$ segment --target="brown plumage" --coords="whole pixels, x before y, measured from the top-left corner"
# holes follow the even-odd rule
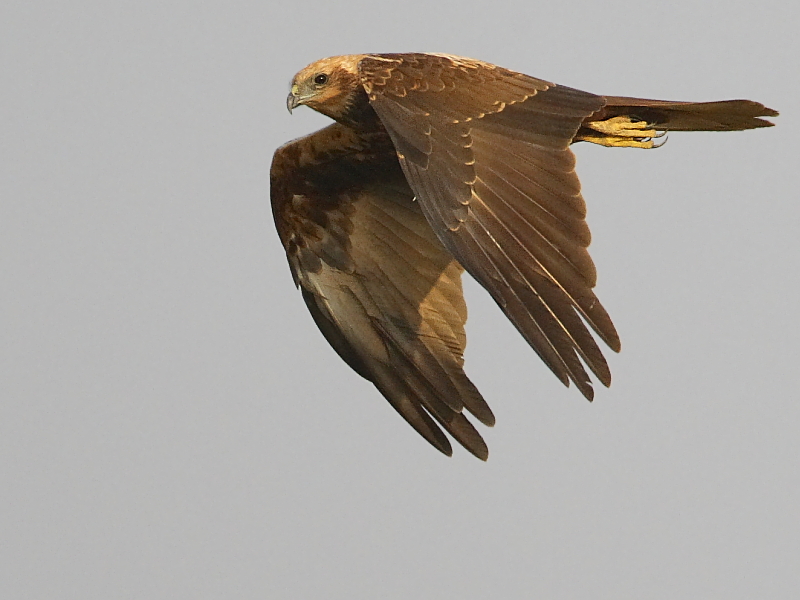
[[[276,150],[271,171],[271,198],[275,221],[293,276],[317,325],[334,349],[355,371],[372,382],[394,407],[425,439],[448,456],[453,452],[441,426],[474,455],[485,460],[489,454],[483,439],[464,414],[465,410],[488,426],[495,422],[490,408],[463,371],[466,313],[460,275],[465,269],[486,289],[539,356],[566,386],[572,381],[589,401],[594,393],[585,366],[607,387],[611,380],[609,368],[589,328],[614,351],[621,349],[617,331],[593,291],[597,273],[587,250],[591,239],[570,144],[583,140],[603,145],[651,148],[663,132],[741,130],[773,125],[760,117],[778,114],[758,103],[744,100],[703,103],[673,102],[600,96],[546,82],[480,61],[438,54],[372,54],[335,57],[316,62],[296,74],[287,103],[290,110],[304,104],[334,119],[336,123]]]

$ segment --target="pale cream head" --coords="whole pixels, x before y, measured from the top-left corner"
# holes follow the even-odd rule
[[[346,112],[352,102],[353,96],[361,84],[358,72],[358,64],[365,55],[344,55],[322,59],[307,66],[296,74],[292,80],[291,91],[287,99],[287,106],[290,111],[300,105],[305,105],[321,113],[334,118]]]

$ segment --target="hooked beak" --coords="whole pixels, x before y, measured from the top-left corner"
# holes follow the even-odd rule
[[[292,113],[292,110],[297,107],[300,103],[300,99],[293,93],[289,93],[287,100],[287,108],[290,113]]]
[[[299,87],[296,83],[292,83],[291,90],[287,98],[287,108],[290,113],[292,113],[293,109],[302,104],[303,104],[304,97],[301,93]]]

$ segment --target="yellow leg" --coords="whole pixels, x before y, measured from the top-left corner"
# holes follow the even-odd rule
[[[635,121],[626,116],[618,116],[606,120],[584,123],[582,127],[595,130],[591,132],[580,133],[576,136],[575,141],[586,141],[609,147],[632,147],[648,149],[660,147],[666,140],[660,144],[656,144],[654,140],[663,136],[667,133],[653,128],[652,124],[645,121]]]

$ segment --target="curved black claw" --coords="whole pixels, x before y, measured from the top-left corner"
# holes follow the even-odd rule
[[[654,137],[660,138],[663,137],[665,138],[659,143],[654,143],[652,147],[653,149],[663,147],[661,146],[665,145],[668,140],[668,136],[666,131]]]

